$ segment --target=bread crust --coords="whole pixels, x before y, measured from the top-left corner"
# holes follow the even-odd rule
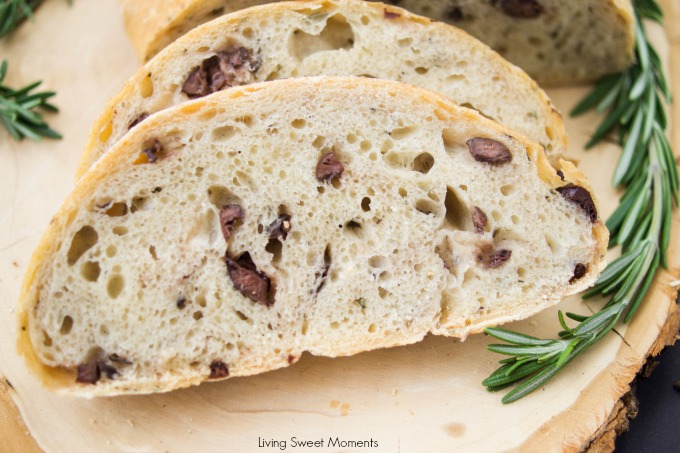
[[[282,2],[258,6],[223,16],[192,31],[165,49],[133,75],[120,93],[111,100],[92,128],[89,140],[77,169],[77,176],[84,174],[94,161],[124,134],[136,115],[130,109],[140,109],[147,115],[189,98],[179,90],[187,75],[197,63],[196,54],[205,57],[220,50],[221,42],[238,39],[243,46],[242,30],[252,29],[250,41],[261,46],[262,67],[256,75],[256,81],[290,76],[363,75],[369,73],[373,77],[398,80],[440,92],[459,104],[472,103],[484,114],[542,144],[551,157],[566,153],[568,140],[562,117],[543,90],[527,74],[463,31],[408,12],[402,9],[377,3],[340,0],[318,1]],[[303,64],[288,54],[282,55],[276,46],[278,42],[286,42],[305,21],[313,22],[317,17],[345,17],[353,25],[356,40],[362,40],[361,48],[343,49],[333,52],[316,66],[310,65],[309,69],[295,69]],[[383,53],[402,51],[386,66],[375,62]],[[408,75],[400,65],[408,63],[415,65],[431,65],[424,68],[411,68]],[[422,46],[414,50],[396,43],[410,41]],[[464,51],[477,61],[473,63],[457,55]],[[431,42],[436,42],[437,49],[421,48]],[[141,8],[141,2],[134,2],[129,8]],[[365,25],[361,21],[369,16],[371,24]],[[314,25],[316,34],[321,31],[320,23]],[[267,49],[280,53],[268,56]],[[416,74],[413,69],[428,72],[424,74]],[[456,69],[459,64],[462,68],[472,67],[476,69]],[[347,61],[337,61],[346,54]],[[266,44],[265,40],[272,40],[276,44]],[[342,63],[348,68],[337,68]],[[173,4],[178,7],[189,3]]]

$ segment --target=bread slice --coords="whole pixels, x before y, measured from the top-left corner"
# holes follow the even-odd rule
[[[567,84],[591,81],[628,67],[634,59],[634,20],[630,0],[394,0],[386,2],[461,28],[491,46],[512,62],[520,66],[542,84]],[[122,0],[126,28],[136,52],[145,61],[191,29],[220,15],[247,7],[272,2],[265,0],[151,0],[144,2],[136,0]]]
[[[557,174],[537,144],[439,95],[401,83],[356,77],[292,79],[234,88],[152,115],[127,135],[86,174],[58,212],[38,246],[25,279],[20,302],[20,349],[47,384],[81,396],[167,391],[213,379],[249,375],[291,365],[304,351],[330,357],[416,342],[429,333],[462,338],[490,326],[527,317],[592,284],[603,265],[608,233],[597,213],[597,204],[583,175],[567,161]]]
[[[218,89],[260,81],[301,76],[330,75],[340,76],[359,75],[403,81],[441,93],[458,103],[478,109],[484,114],[537,141],[553,154],[565,151],[567,139],[562,118],[543,91],[519,69],[509,64],[489,48],[462,31],[385,5],[351,0],[277,3],[246,10],[222,17],[194,31],[167,48],[135,74],[120,94],[108,106],[95,125],[78,171],[81,176],[92,163],[134,126],[150,114]],[[206,78],[213,83],[212,87],[205,84]]]

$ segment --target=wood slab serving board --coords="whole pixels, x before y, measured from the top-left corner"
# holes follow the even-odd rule
[[[0,45],[0,54],[10,62],[9,85],[17,86],[41,77],[47,88],[59,90],[55,102],[62,112],[48,119],[64,136],[64,140],[16,144],[0,132],[0,376],[0,440],[0,452],[37,451],[41,449],[57,452],[114,451],[153,452],[225,451],[246,452],[282,451],[278,448],[258,448],[258,439],[287,440],[287,451],[353,451],[349,448],[328,448],[328,439],[372,440],[379,446],[358,451],[392,452],[573,451],[581,449],[612,450],[616,424],[626,413],[620,400],[649,355],[655,354],[676,336],[680,322],[675,289],[669,284],[680,277],[680,210],[674,216],[669,270],[657,274],[652,291],[632,323],[620,327],[538,392],[509,406],[500,405],[501,394],[487,393],[480,383],[496,367],[497,357],[484,349],[491,339],[481,334],[460,343],[441,337],[429,337],[419,344],[336,359],[305,356],[293,367],[253,377],[236,379],[161,395],[83,400],[49,394],[30,376],[15,351],[15,308],[25,268],[34,246],[60,204],[73,187],[75,167],[93,120],[139,65],[124,34],[117,0],[78,0],[69,8],[64,0],[51,0],[39,8],[35,23],[29,23]],[[598,120],[594,115],[568,121],[571,156],[579,160],[602,200],[605,218],[615,209],[618,195],[608,184],[619,152],[615,145],[605,145],[585,154],[582,149]],[[664,2],[669,34],[658,28],[653,30],[660,53],[673,71],[673,92],[680,98],[680,3],[670,0]],[[509,327],[541,337],[554,335],[559,329],[555,308]],[[588,87],[548,91],[559,108],[567,113]],[[585,302],[576,297],[563,302],[559,308],[580,313],[596,312],[602,301]],[[324,441],[325,448],[295,449],[290,445],[293,438]],[[673,147],[680,152],[680,121],[675,120]],[[680,108],[675,104],[672,117],[680,120]]]

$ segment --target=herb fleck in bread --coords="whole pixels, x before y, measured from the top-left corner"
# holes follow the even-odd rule
[[[520,66],[541,83],[562,84],[593,81],[609,73],[620,71],[632,63],[634,55],[634,25],[631,0],[395,0],[386,2],[460,27],[498,51],[510,61]],[[268,3],[272,0],[150,0],[143,2],[136,0],[122,0],[127,32],[140,58],[148,60],[166,46],[196,26],[220,15],[251,6]]]
[[[587,181],[573,165],[563,161],[560,175],[549,165],[541,147],[471,110],[459,107],[440,95],[401,83],[363,78],[300,78],[234,88],[163,111],[138,125],[86,174],[58,212],[36,250],[23,286],[19,310],[21,351],[46,384],[80,396],[159,392],[232,376],[245,376],[290,365],[305,351],[324,356],[339,356],[420,341],[427,333],[463,338],[484,328],[531,315],[592,284],[602,267],[608,237]]]
[[[167,48],[134,75],[122,92],[110,104],[94,126],[90,141],[82,158],[78,173],[82,175],[93,162],[133,127],[153,113],[176,104],[232,86],[268,80],[301,76],[330,75],[342,76],[361,75],[402,81],[438,92],[461,104],[471,107],[540,143],[552,155],[565,151],[567,139],[562,119],[545,94],[523,71],[508,63],[489,48],[460,30],[381,4],[338,0],[326,1],[277,3],[249,9],[220,18],[190,33]]]

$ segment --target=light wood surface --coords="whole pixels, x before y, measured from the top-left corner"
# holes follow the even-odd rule
[[[500,404],[501,394],[487,393],[479,384],[495,367],[496,356],[484,350],[490,339],[480,334],[458,344],[446,338],[430,337],[419,344],[336,359],[307,356],[290,368],[258,376],[216,383],[163,395],[87,400],[66,398],[46,392],[31,377],[16,354],[14,308],[27,261],[44,227],[73,186],[73,173],[93,119],[136,68],[137,61],[123,31],[116,0],[79,0],[71,7],[60,1],[46,2],[37,13],[36,22],[24,25],[12,38],[0,44],[0,53],[10,61],[9,84],[17,85],[42,77],[47,88],[58,90],[61,113],[49,119],[65,140],[15,144],[0,135],[0,352],[0,382],[0,451],[64,451],[269,451],[258,447],[258,437],[289,441],[292,436],[313,440],[337,436],[347,440],[377,439],[379,448],[361,450],[381,452],[482,451],[575,451],[588,446],[597,451],[611,451],[616,430],[625,412],[621,398],[649,354],[655,354],[677,334],[680,319],[671,282],[680,276],[680,215],[676,210],[669,271],[659,272],[650,296],[630,325],[622,326],[574,363],[541,391],[507,407]],[[566,123],[571,138],[570,153],[580,161],[602,199],[605,217],[616,207],[617,195],[609,186],[611,170],[620,151],[614,145],[605,145],[586,154],[581,150],[598,119],[591,115]],[[668,41],[661,30],[654,30],[662,56],[673,68],[673,92],[680,96],[680,3],[664,2],[670,31]],[[510,327],[538,336],[553,336],[559,329],[555,308]],[[567,112],[588,88],[555,89],[549,93],[563,112]],[[595,312],[602,303],[571,298],[559,308],[581,313]],[[680,121],[675,121],[673,144],[680,151]],[[680,118],[680,103],[674,104],[672,118]],[[309,451],[335,451],[339,449],[314,449]]]

